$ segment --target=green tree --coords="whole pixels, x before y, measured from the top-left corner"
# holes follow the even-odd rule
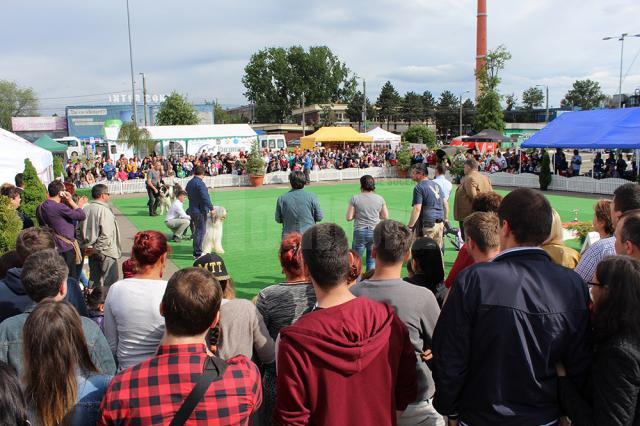
[[[38,101],[35,94],[31,88],[21,88],[14,82],[4,80],[0,80],[0,127],[11,131],[11,117],[28,116],[33,116],[37,115],[38,105]]]
[[[17,214],[15,209],[10,205],[10,199],[4,196],[0,196],[0,256],[8,251],[15,249],[17,236],[22,229],[22,222]]]
[[[573,108],[577,107],[583,110],[590,110],[598,107],[606,100],[606,96],[602,91],[598,82],[587,79],[585,80],[578,80],[573,83],[573,87],[567,93],[561,102],[561,107],[566,108]]]
[[[544,99],[544,93],[540,88],[536,87],[531,87],[523,92],[522,97],[522,103],[525,109],[530,111],[537,107],[542,106]]]
[[[422,121],[424,117],[424,111],[422,101],[422,96],[412,91],[406,93],[402,102],[401,115],[403,120],[408,122],[410,127],[412,122],[418,121]]]
[[[362,124],[362,112],[365,101],[363,93],[358,90],[354,95],[349,101],[347,105],[346,114],[350,122],[357,122],[359,126],[359,131]],[[370,117],[373,111],[370,103],[367,97],[366,104],[367,113]]]
[[[506,107],[506,111],[510,111],[514,110],[517,104],[517,100],[518,100],[514,93],[505,96]]]
[[[379,116],[387,122],[387,129],[389,129],[389,121],[396,117],[401,104],[401,98],[397,91],[391,83],[390,81],[387,81],[382,88],[379,96],[376,102],[378,109]]]
[[[401,141],[400,147],[396,155],[396,159],[397,161],[396,165],[398,170],[405,171],[406,173],[411,166],[411,151],[409,147],[409,143],[406,139]]]
[[[462,103],[463,115],[463,134],[469,133],[467,132],[472,129],[475,118],[476,111],[476,107],[474,103],[471,99],[467,99]]]
[[[40,180],[38,176],[35,168],[28,158],[24,160],[25,167],[23,172],[24,188],[22,195],[22,201],[21,208],[24,213],[35,222],[36,220],[36,210],[39,205],[47,199],[47,192],[45,187]]]
[[[436,136],[434,132],[426,126],[422,125],[413,125],[406,130],[403,135],[405,140],[411,143],[419,143],[426,144],[430,148],[434,148],[436,145]]]
[[[543,151],[542,156],[542,162],[539,177],[540,190],[546,191],[548,187],[552,181],[552,177],[550,165],[551,162],[549,154],[545,151]]]
[[[480,83],[480,94],[477,99],[477,105],[474,125],[477,131],[488,128],[502,132],[505,126],[504,121],[504,115],[500,101],[501,97],[497,89],[501,81],[500,73],[504,68],[507,61],[511,59],[511,54],[502,44],[494,50],[490,51],[487,55],[485,63],[477,72],[477,76]]]
[[[459,121],[459,101],[458,97],[448,90],[442,92],[438,101],[435,117],[437,130],[441,138],[446,139],[452,136],[453,132],[457,132]]]
[[[427,91],[423,92],[422,97],[422,105],[424,114],[426,119],[435,119],[436,115],[436,107],[437,109],[436,101],[434,97],[431,92],[427,90]]]
[[[247,173],[251,176],[264,176],[265,172],[265,162],[260,151],[259,145],[256,139],[252,144],[252,148],[247,157],[246,167]]]
[[[275,47],[266,48],[255,53],[245,67],[245,72],[242,81],[246,89],[245,96],[248,100],[256,105],[256,117],[258,122],[283,122],[289,118],[292,110],[300,105],[304,96],[305,104],[346,102],[353,97],[357,83],[355,77],[344,63],[326,46],[314,46],[305,51],[300,45],[287,48]]]
[[[53,168],[54,178],[58,178],[62,177],[63,173],[63,166],[62,161],[59,155],[54,155],[53,158]]]
[[[189,103],[185,97],[174,91],[161,103],[156,117],[156,125],[194,125],[199,123],[199,119],[198,114],[194,107]]]
[[[319,122],[320,127],[327,126],[334,126],[336,121],[335,116],[333,112],[333,104],[325,104],[321,105],[320,120],[320,124]]]
[[[147,129],[139,127],[133,122],[127,122],[129,123],[124,123],[120,129],[118,136],[118,141],[125,144],[129,148],[133,149],[137,153],[141,152],[148,153],[155,149],[155,141],[151,139],[151,136]]]

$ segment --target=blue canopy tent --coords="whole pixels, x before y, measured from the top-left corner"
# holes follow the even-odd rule
[[[624,109],[614,109],[581,111],[565,113],[561,115],[531,137],[522,144],[521,148],[554,148],[587,149],[640,149],[640,108],[628,108]]]

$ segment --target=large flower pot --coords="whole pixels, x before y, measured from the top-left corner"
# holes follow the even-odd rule
[[[255,187],[259,187],[263,185],[264,183],[264,176],[258,176],[250,175],[251,186]]]
[[[400,178],[408,178],[408,170],[401,169],[397,169],[397,176]]]

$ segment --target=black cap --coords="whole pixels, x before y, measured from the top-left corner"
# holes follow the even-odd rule
[[[206,269],[214,275],[217,280],[229,280],[230,278],[228,273],[223,259],[218,255],[214,253],[209,253],[200,257],[194,262],[193,267],[201,267]]]

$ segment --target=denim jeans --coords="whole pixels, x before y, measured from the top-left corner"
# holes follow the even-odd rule
[[[375,267],[375,263],[372,257],[373,233],[373,228],[361,228],[359,229],[354,229],[353,240],[352,248],[362,257],[366,249],[366,270],[369,270]]]

